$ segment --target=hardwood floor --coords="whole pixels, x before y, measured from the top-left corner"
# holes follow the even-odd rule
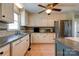
[[[31,50],[27,52],[26,56],[55,56],[55,44],[32,44],[31,46]]]

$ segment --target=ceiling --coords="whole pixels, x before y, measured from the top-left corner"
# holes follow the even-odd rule
[[[55,7],[55,8],[59,8],[63,10],[60,12],[68,12],[75,11],[79,11],[79,3],[60,3],[56,6]],[[48,4],[46,3],[23,3],[24,6],[27,11],[31,13],[37,13],[43,10],[45,9],[40,7],[37,5],[40,4],[46,6]],[[55,12],[57,11],[52,11]]]

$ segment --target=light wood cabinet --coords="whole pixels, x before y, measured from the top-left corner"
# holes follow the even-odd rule
[[[53,27],[54,25],[54,21],[65,20],[72,20],[72,16],[73,18],[72,13],[68,13],[70,12],[66,13],[51,13],[51,15],[47,15],[46,13],[36,14],[38,13],[32,13],[34,14],[30,13],[29,16],[29,26],[38,27]]]
[[[31,42],[34,43],[55,43],[55,34],[53,33],[32,33],[31,36]]]
[[[10,56],[10,44],[6,45],[0,48],[0,56]]]
[[[56,19],[51,18],[54,16],[52,15],[48,16],[47,14],[43,13],[40,14],[29,14],[29,25],[27,26],[40,27],[50,27],[54,26],[54,21],[56,21]],[[57,18],[57,17],[56,16],[56,18]]]
[[[28,24],[28,12],[24,9],[23,9],[19,12],[21,12],[21,26],[27,26]]]
[[[25,54],[29,47],[29,35],[27,35],[22,38],[12,43],[12,56],[23,56]]]
[[[12,3],[0,3],[0,21],[4,21],[10,23],[12,23],[14,19],[14,4]]]

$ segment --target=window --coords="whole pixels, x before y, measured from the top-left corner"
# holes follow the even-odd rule
[[[19,15],[16,13],[14,13],[14,23],[12,23],[8,24],[8,29],[11,30],[18,30],[19,28]]]

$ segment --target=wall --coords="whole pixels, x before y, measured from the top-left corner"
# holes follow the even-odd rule
[[[29,22],[28,26],[44,26],[48,27],[46,26],[50,27],[54,26],[54,21],[59,20],[67,20],[72,18],[71,15],[71,13],[53,13],[50,15],[45,14],[47,13],[42,13],[40,14],[29,14]]]

